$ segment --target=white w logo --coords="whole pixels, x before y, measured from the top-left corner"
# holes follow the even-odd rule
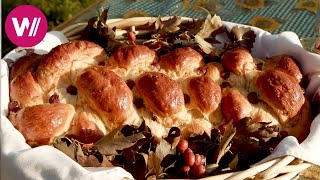
[[[17,36],[19,37],[23,36],[25,29],[29,30],[29,32],[28,36],[35,36],[37,32],[41,19],[40,17],[38,18],[34,17],[32,23],[30,31],[29,28],[30,23],[28,18],[24,17],[20,26],[18,23],[18,22],[17,18],[12,18],[12,20]]]

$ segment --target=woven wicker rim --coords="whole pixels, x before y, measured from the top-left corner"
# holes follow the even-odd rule
[[[294,178],[297,174],[311,166],[311,164],[289,155],[288,156],[280,157],[258,165],[252,167],[246,170],[206,177],[201,180],[230,180],[253,179],[257,179],[270,180],[268,179],[277,180],[288,180]],[[106,22],[110,28],[116,27],[116,36],[121,35],[128,32],[128,30],[122,30],[125,29],[129,29],[137,34],[142,34],[151,33],[148,30],[144,31],[135,31],[135,26],[143,25],[147,23],[151,23],[156,21],[158,17],[132,17],[134,18],[122,19],[111,19]],[[78,39],[81,37],[79,34],[87,25],[87,23],[76,23],[60,31],[70,40]],[[186,17],[182,17],[182,21],[191,21],[194,19]],[[166,20],[172,17],[170,16],[166,17],[161,17],[161,20]]]

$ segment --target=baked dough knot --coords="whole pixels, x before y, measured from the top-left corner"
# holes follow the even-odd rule
[[[80,40],[75,40],[55,47],[49,53],[44,55],[30,54],[18,59],[12,68],[10,74],[10,93],[11,103],[15,103],[20,108],[10,111],[9,118],[12,123],[24,136],[27,142],[33,146],[52,143],[54,138],[63,134],[76,139],[84,143],[94,143],[100,139],[109,132],[126,124],[138,126],[143,120],[154,135],[160,137],[166,136],[171,127],[176,126],[181,128],[184,136],[194,133],[206,133],[210,135],[211,129],[231,121],[235,123],[245,121],[249,131],[257,131],[256,126],[277,126],[277,132],[285,131],[301,140],[307,135],[311,119],[309,102],[307,101],[299,84],[302,78],[300,69],[293,57],[284,55],[270,58],[266,61],[253,58],[247,50],[240,48],[224,51],[220,62],[205,63],[202,55],[190,47],[177,48],[166,54],[158,57],[156,52],[143,45],[127,45],[116,49],[109,58],[103,48],[91,42]],[[263,132],[259,134],[265,138],[269,138],[277,134]]]

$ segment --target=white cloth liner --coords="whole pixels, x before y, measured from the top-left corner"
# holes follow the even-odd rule
[[[43,146],[32,148],[26,143],[24,138],[20,132],[16,130],[7,118],[9,98],[9,92],[8,81],[9,73],[7,63],[3,60],[1,60],[1,124],[0,129],[1,151],[1,180],[10,179],[14,180],[31,179],[65,179],[69,180],[74,179],[107,179],[114,180],[126,178],[130,179],[134,179],[131,174],[119,167],[113,168],[84,168],[60,151],[51,146]],[[47,34],[42,42],[35,47],[36,51],[34,52],[41,54],[46,53],[56,46],[68,41],[62,33],[55,31],[47,33]],[[17,54],[14,50],[4,57],[5,58],[14,60],[26,54],[25,50]]]
[[[50,146],[44,146],[33,148],[26,144],[24,138],[19,131],[17,131],[6,117],[7,116],[9,99],[8,76],[8,68],[6,62],[2,60],[1,63],[1,124],[0,129],[1,151],[1,179],[96,179],[118,179],[125,178],[134,179],[131,175],[121,168],[84,168],[72,160],[66,155],[58,150]],[[304,50],[296,34],[292,32],[284,32],[278,35],[272,35],[267,32],[257,28],[251,27],[256,33],[256,39],[252,53],[254,57],[263,58],[283,54],[293,55],[301,65],[304,75],[308,75],[311,79],[305,93],[311,96],[320,91],[320,56]],[[286,155],[290,155],[314,164],[320,165],[320,157],[317,152],[320,152],[320,114],[313,121],[311,128],[311,132],[308,137],[303,143],[299,144],[295,137],[287,137],[279,144],[273,153],[262,161],[263,162]],[[42,53],[47,52],[52,48],[67,41],[63,34],[55,31],[47,34],[43,42],[34,47],[40,50],[36,53]],[[25,51],[18,53],[13,51],[3,58],[16,59],[25,54]],[[237,24],[224,22],[228,29]]]

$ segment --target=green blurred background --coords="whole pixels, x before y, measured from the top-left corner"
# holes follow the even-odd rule
[[[26,4],[33,5],[37,7],[43,11],[47,18],[48,22],[48,30],[50,30],[69,19],[74,15],[78,13],[83,9],[87,7],[91,4],[96,2],[98,0],[5,0],[1,2],[2,4],[2,22],[1,26],[3,31],[4,29],[4,23],[7,16],[10,12],[12,10],[17,6]],[[7,38],[5,33],[6,32],[2,31],[2,56],[3,56],[15,47]]]

